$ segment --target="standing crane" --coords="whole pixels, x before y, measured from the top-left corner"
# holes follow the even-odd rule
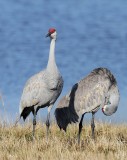
[[[98,68],[93,70],[90,74],[81,80],[72,87],[71,91],[60,100],[55,110],[55,114],[57,123],[60,129],[62,129],[66,131],[68,124],[79,122],[78,141],[79,144],[80,142],[80,136],[82,129],[82,124],[84,116],[87,113],[92,113],[91,127],[92,131],[92,137],[94,140],[94,131],[95,127],[94,118],[96,112],[102,107],[102,111],[105,115],[109,116],[116,112],[118,105],[120,97],[118,88],[116,80],[113,75],[108,69],[104,68]]]
[[[33,114],[33,138],[35,134],[36,118],[37,113],[40,108],[48,107],[48,111],[46,123],[47,133],[47,138],[48,136],[49,129],[50,123],[50,112],[55,102],[59,96],[62,90],[63,86],[63,80],[61,75],[57,67],[55,60],[55,46],[56,38],[57,34],[55,29],[54,28],[50,28],[48,33],[46,36],[46,37],[50,37],[51,41],[49,55],[48,63],[46,68],[38,73],[32,76],[26,83],[25,87],[24,87],[20,102],[20,107],[19,105],[20,111],[20,117],[24,117],[23,118],[25,122],[26,117],[30,114],[31,111]]]

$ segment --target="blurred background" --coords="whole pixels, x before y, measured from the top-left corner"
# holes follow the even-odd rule
[[[13,0],[1,0],[0,3],[0,93],[3,95],[4,107],[0,101],[0,114],[2,118],[14,119],[19,113],[19,103],[23,88],[27,79],[34,74],[45,68],[48,60],[50,40],[45,38],[46,33],[50,27],[55,27],[57,30],[58,36],[56,44],[56,61],[59,68],[64,79],[64,87],[61,95],[59,98],[65,94],[71,89],[72,85],[91,72],[94,68],[101,67],[108,67],[117,79],[121,97],[118,111],[113,116],[109,117],[104,116],[100,110],[96,115],[96,119],[101,119],[106,121],[121,122],[119,123],[127,122],[127,47],[127,1],[125,0],[74,0],[63,1],[55,0]],[[39,116],[41,120],[46,119],[47,109],[41,109],[39,112]],[[87,121],[91,115],[89,115],[83,118]],[[54,116],[54,108],[52,111],[52,119]],[[54,106],[56,106],[59,99],[58,99]]]

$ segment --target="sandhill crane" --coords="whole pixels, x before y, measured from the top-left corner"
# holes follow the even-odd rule
[[[33,136],[34,138],[36,122],[36,117],[37,113],[40,108],[48,107],[48,111],[46,123],[47,133],[47,138],[50,124],[50,111],[61,92],[63,87],[63,80],[61,75],[57,67],[55,60],[55,46],[56,38],[57,34],[55,29],[54,28],[50,28],[48,33],[46,36],[46,37],[50,37],[51,41],[49,55],[48,63],[46,68],[38,73],[32,76],[26,83],[25,87],[24,87],[20,102],[20,107],[19,105],[20,111],[20,117],[23,117],[24,121],[26,118],[30,113],[31,111],[33,114]]]
[[[57,123],[60,129],[62,129],[66,131],[66,129],[69,123],[74,122],[79,122],[78,141],[79,144],[80,142],[80,136],[82,129],[82,124],[83,118],[86,113],[92,113],[91,127],[92,131],[92,138],[94,138],[94,130],[95,126],[94,121],[94,116],[97,111],[101,108],[102,108],[102,112],[106,115],[111,115],[116,112],[120,98],[116,80],[113,75],[108,69],[104,68],[98,68],[96,69],[95,69],[87,76],[74,85],[69,93],[70,94],[65,95],[59,102],[56,108],[55,113]]]

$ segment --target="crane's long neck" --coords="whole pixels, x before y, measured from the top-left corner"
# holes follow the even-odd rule
[[[50,47],[49,56],[47,67],[47,69],[50,71],[58,69],[57,68],[55,58],[55,42],[56,40],[55,39],[51,39]]]

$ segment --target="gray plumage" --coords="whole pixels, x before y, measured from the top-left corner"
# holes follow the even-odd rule
[[[80,120],[79,126],[78,141],[80,141],[80,135],[82,128],[82,124],[83,118],[85,113],[92,113],[92,119],[91,123],[92,131],[92,136],[94,139],[94,126],[95,128],[94,121],[94,115],[101,107],[103,112],[106,115],[110,115],[116,112],[118,106],[119,100],[119,93],[116,80],[113,75],[108,69],[104,68],[98,68],[93,70],[90,74],[81,80],[72,87],[71,91],[60,100],[56,108],[55,113],[56,118],[58,126],[62,129],[66,131],[67,126],[73,122],[79,122]]]
[[[52,28],[49,30],[48,36],[50,36],[51,40],[49,58],[48,63],[46,69],[36,74],[29,79],[26,83],[25,87],[24,87],[20,102],[20,115],[25,121],[26,117],[30,114],[31,110],[34,116],[33,123],[33,136],[34,136],[36,121],[36,115],[39,109],[41,108],[48,107],[48,113],[46,122],[47,130],[47,135],[48,133],[49,125],[50,125],[49,121],[50,115],[50,111],[55,102],[59,96],[62,90],[63,86],[63,80],[61,75],[57,67],[55,60],[55,54],[54,52],[55,48],[56,34],[56,30]]]

